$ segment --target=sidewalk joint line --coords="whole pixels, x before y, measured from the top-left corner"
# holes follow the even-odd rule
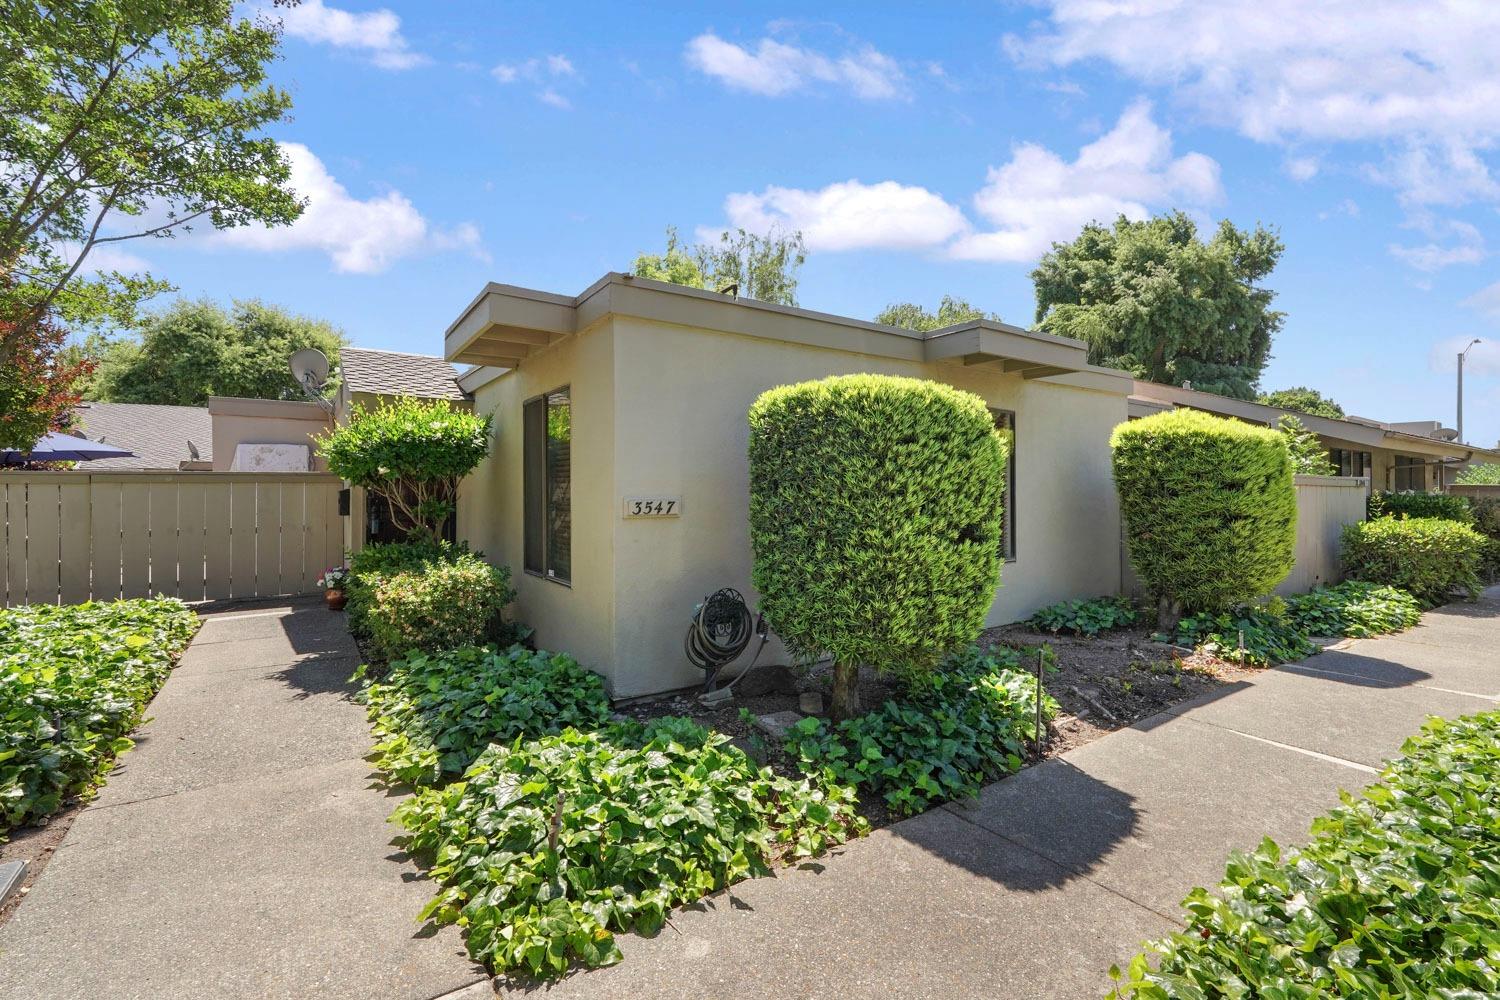
[[[1334,677],[1344,677],[1360,681],[1370,686],[1391,689],[1406,687],[1413,687],[1480,699],[1493,702],[1500,701],[1500,695],[1490,695],[1442,687],[1417,681],[1406,684],[1320,667],[1311,666],[1306,663],[1283,664],[1281,669],[1302,670]]]
[[[1207,726],[1254,741],[1371,774],[1380,774],[1380,769],[1355,761],[1244,732],[1230,727],[1217,724],[1206,720],[1188,719],[1188,721]]]

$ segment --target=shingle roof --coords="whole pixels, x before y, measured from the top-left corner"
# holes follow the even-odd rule
[[[178,469],[180,462],[192,458],[187,442],[196,446],[201,460],[212,460],[212,424],[207,407],[103,402],[85,402],[75,409],[76,423],[70,432],[130,450],[135,457],[96,460],[80,466],[86,470],[131,469]]]
[[[340,377],[350,391],[386,395],[401,395],[458,400],[465,398],[456,381],[456,370],[441,357],[356,348],[343,348],[340,352]]]

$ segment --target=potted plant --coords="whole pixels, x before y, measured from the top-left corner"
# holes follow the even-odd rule
[[[331,611],[343,611],[347,602],[347,596],[344,588],[349,572],[345,566],[329,568],[316,583],[324,589],[325,602]]]

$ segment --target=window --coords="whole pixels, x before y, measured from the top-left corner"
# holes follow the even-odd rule
[[[527,402],[523,409],[523,475],[524,567],[526,571],[563,583],[571,582],[571,417],[569,388],[564,387]]]
[[[1007,461],[1003,501],[1001,553],[1003,558],[1008,561],[1016,559],[1015,500],[1015,478],[1016,460],[1015,415],[1013,411],[991,410],[995,426],[1007,440]]]
[[[1393,478],[1393,489],[1397,491],[1426,491],[1426,469],[1422,459],[1417,457],[1397,455],[1394,459]]]
[[[1372,458],[1371,453],[1335,448],[1330,450],[1330,459],[1337,470],[1336,475],[1347,477],[1370,476],[1372,469]]]

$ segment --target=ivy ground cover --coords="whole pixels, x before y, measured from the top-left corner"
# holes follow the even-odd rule
[[[71,796],[90,797],[118,754],[133,745],[127,734],[141,721],[146,705],[164,683],[176,659],[197,629],[198,617],[176,599],[159,598],[64,606],[33,605],[0,610],[0,834],[55,813]]]
[[[1196,889],[1184,900],[1186,929],[1152,945],[1128,965],[1113,996],[1135,1000],[1208,1000],[1261,997],[1288,1000],[1347,997],[1386,1000],[1463,999],[1500,996],[1500,711],[1452,721],[1434,719],[1404,746],[1402,756],[1385,768],[1380,781],[1313,824],[1311,842],[1302,850],[1284,851],[1268,838],[1252,854],[1233,853],[1217,893]]]

